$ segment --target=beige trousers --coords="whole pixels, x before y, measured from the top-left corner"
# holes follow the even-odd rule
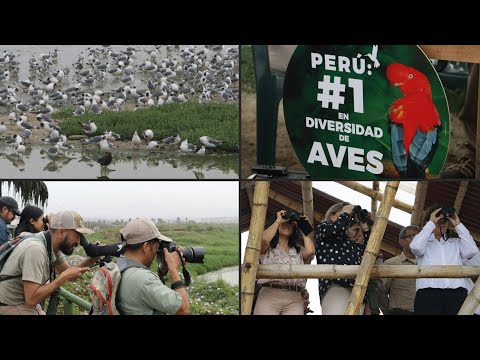
[[[321,302],[322,315],[345,315],[346,310],[352,291],[351,287],[346,288],[334,283],[330,285]],[[364,304],[361,304],[360,314],[363,314],[364,310]]]
[[[254,311],[254,315],[304,315],[304,305],[301,293],[296,291],[292,291],[274,288],[269,288],[265,287],[260,290],[256,303]]]
[[[21,304],[23,305],[11,306],[0,306],[0,315],[46,315],[46,314],[43,310],[39,304],[35,307],[29,306],[25,304]]]

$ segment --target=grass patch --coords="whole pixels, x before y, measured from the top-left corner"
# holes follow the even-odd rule
[[[187,290],[190,300],[190,310],[193,315],[239,315],[239,288],[231,286],[222,280],[216,280],[218,281],[208,283],[204,281],[194,281],[192,285]]]
[[[74,108],[70,107],[60,109],[53,118],[63,119],[61,126],[67,136],[83,134],[79,121],[83,123],[93,120],[98,128],[96,134],[101,134],[108,129],[120,134],[123,140],[130,141],[135,131],[141,136],[144,130],[150,129],[154,132],[156,141],[179,133],[182,139],[189,139],[190,143],[200,143],[199,138],[206,135],[225,142],[219,149],[232,152],[238,152],[239,136],[239,104],[229,103],[211,102],[207,104],[201,104],[194,102],[164,104],[160,107],[154,107],[144,108],[136,111],[104,112],[99,116],[89,112],[81,117],[77,117],[73,115]]]
[[[248,93],[255,93],[256,89],[255,76],[253,62],[253,55],[251,46],[247,45],[242,45],[241,48],[241,91]]]
[[[239,303],[238,298],[238,287],[233,287],[220,280],[215,282],[208,283],[202,280],[197,280],[196,276],[220,269],[224,267],[239,265],[238,224],[190,224],[161,224],[160,229],[163,235],[173,238],[175,242],[184,246],[205,246],[205,264],[187,264],[187,268],[192,278],[192,285],[187,288],[190,298],[192,314],[238,314]],[[65,289],[90,302],[90,292],[87,287],[90,282],[97,267],[95,267],[74,282],[68,282],[63,285]],[[108,226],[87,238],[91,242],[100,241],[107,244],[116,242],[116,236],[123,225]],[[85,256],[83,248],[77,247],[72,257]],[[158,265],[155,259],[150,269],[155,273]],[[57,314],[63,314],[62,300],[57,310]],[[88,314],[75,306],[75,314]],[[167,275],[167,285],[169,280]]]

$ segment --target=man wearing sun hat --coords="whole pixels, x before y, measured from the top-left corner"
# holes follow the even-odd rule
[[[16,200],[11,197],[7,196],[2,196],[0,199],[0,246],[10,240],[10,235],[8,231],[7,225],[11,223],[15,218],[15,216],[20,216],[21,212],[18,208],[18,204]]]
[[[117,263],[122,274],[117,294],[117,308],[123,315],[136,315],[189,314],[189,305],[187,293],[177,270],[181,262],[178,252],[169,253],[166,249],[163,249],[164,260],[170,274],[172,284],[171,289],[164,285],[157,274],[149,270],[161,242],[171,242],[171,239],[161,234],[155,224],[148,218],[138,218],[129,222],[120,231],[119,237],[125,244],[125,256],[118,258]]]
[[[79,245],[81,234],[90,234],[95,233],[86,227],[80,215],[73,211],[64,211],[52,215],[50,221],[50,231],[33,234],[19,243],[8,258],[0,274],[0,314],[26,314],[30,315],[45,314],[38,304],[47,299],[54,291],[65,283],[76,279],[89,269],[88,267],[57,267],[59,274],[57,278],[53,279],[54,269],[58,263],[55,254],[60,251],[67,255],[71,255],[74,248]]]

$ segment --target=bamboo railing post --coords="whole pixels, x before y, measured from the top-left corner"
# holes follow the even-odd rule
[[[314,213],[313,198],[312,181],[301,181],[302,194],[303,204],[303,213],[308,219],[311,226],[314,227]],[[306,235],[313,240],[314,236],[314,231],[310,232],[312,233]]]
[[[360,269],[360,265],[339,265],[329,264],[312,266],[308,265],[269,264],[267,265],[259,265],[257,271],[257,279],[355,279]],[[374,265],[370,274],[370,279],[387,278],[409,279],[426,278],[453,278],[480,277],[480,266],[466,265],[461,266],[455,265]]]
[[[480,303],[480,277],[476,282],[472,290],[470,291],[460,309],[458,313],[458,315],[473,315],[475,312]]]
[[[338,183],[358,192],[365,195],[377,200],[382,201],[385,195],[380,192],[367,187],[355,181],[337,181]],[[411,214],[414,207],[395,198],[392,206],[398,209],[406,212]]]
[[[371,218],[375,218],[378,206],[378,202],[376,199],[372,198],[371,203]],[[379,192],[379,181],[373,181],[372,189],[378,192]]]
[[[428,181],[418,181],[417,183],[413,208],[411,219],[411,224],[413,225],[420,226],[422,220],[424,207],[426,199],[428,185]]]
[[[245,253],[244,262],[242,265],[241,290],[241,315],[249,315],[251,312],[253,301],[256,275],[260,253],[261,243],[261,237],[264,230],[265,221],[268,203],[268,195],[270,183],[267,181],[257,181],[255,184],[251,220],[248,239]]]
[[[392,205],[399,185],[399,181],[389,181],[386,186],[385,193],[376,217],[369,240],[367,244],[353,288],[349,302],[346,311],[346,315],[355,315],[359,313],[360,307],[364,297],[372,269],[375,263],[380,247],[387,224]]]
[[[469,182],[467,181],[461,181],[460,184],[456,197],[454,204],[454,208],[456,209],[457,214],[460,214],[461,208],[468,189]]]
[[[476,175],[475,177],[478,181],[480,178],[480,72],[479,70],[478,95],[479,95],[477,99],[477,119],[476,140],[476,165],[475,170],[476,168]],[[480,62],[478,58],[476,62]]]

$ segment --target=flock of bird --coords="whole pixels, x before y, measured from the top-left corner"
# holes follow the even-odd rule
[[[107,111],[135,111],[144,107],[161,106],[166,103],[193,101],[206,104],[213,99],[227,102],[238,101],[238,88],[234,84],[239,81],[238,68],[238,47],[225,47],[221,45],[190,46],[168,45],[158,45],[144,48],[129,46],[115,53],[109,45],[81,51],[71,66],[63,67],[59,65],[59,59],[62,55],[61,47],[49,52],[31,56],[28,62],[28,79],[18,79],[20,65],[17,54],[7,50],[0,54],[0,111],[5,108],[9,119],[0,123],[0,136],[9,130],[5,121],[15,125],[16,132],[4,138],[5,144],[19,154],[24,153],[29,139],[42,129],[49,134],[42,140],[48,147],[45,153],[53,155],[74,149],[59,125],[62,121],[54,115],[59,107],[75,105],[74,115],[80,117],[88,112],[99,115]],[[178,147],[181,152],[204,155],[207,148],[215,148],[223,142],[204,135],[199,140],[202,144],[200,150],[186,139],[182,141],[178,133],[155,142],[153,130],[144,130],[141,139],[136,130],[132,137],[133,148],[142,146],[142,137],[146,142],[146,148],[151,150],[164,146]],[[115,146],[112,142],[120,139],[119,135],[109,130],[98,136],[95,121],[79,122],[79,130],[89,137],[81,141],[81,145],[96,144],[106,154],[97,161],[103,166],[110,164]],[[106,90],[108,86],[119,82],[119,88]],[[28,114],[34,114],[37,125],[32,123],[33,116]],[[144,61],[137,60],[141,52]]]

